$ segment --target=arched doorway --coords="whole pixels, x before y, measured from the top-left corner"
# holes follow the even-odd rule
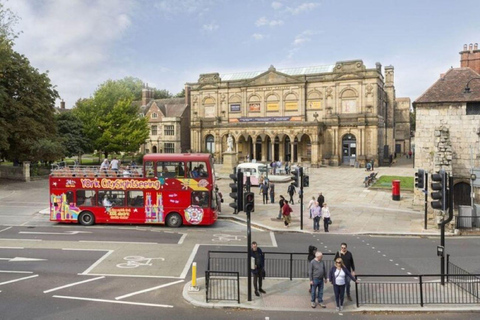
[[[351,161],[352,160],[356,161],[356,149],[357,149],[355,136],[352,134],[347,134],[343,136],[342,141],[342,164],[345,164],[350,165]]]
[[[152,153],[157,153],[157,146],[153,146],[152,149]]]
[[[289,136],[285,136],[284,143],[284,161],[286,161],[290,162],[291,160],[291,153],[290,155],[291,149],[291,142]]]
[[[262,157],[262,139],[259,135],[256,139],[256,144],[255,148],[256,154],[254,155],[254,159],[258,160],[256,161],[261,161]]]
[[[456,209],[459,205],[463,205],[470,206],[471,204],[471,186],[467,183],[463,182],[459,182],[454,185],[454,192],[453,196],[454,198],[453,202]]]
[[[207,135],[205,141],[205,149],[207,152],[212,154],[215,153],[215,143],[213,135]]]
[[[273,159],[274,161],[278,161],[279,159],[279,151],[280,141],[278,136],[276,136],[274,140],[274,152]]]

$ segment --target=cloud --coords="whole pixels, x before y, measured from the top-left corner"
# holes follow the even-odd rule
[[[260,17],[255,23],[255,24],[257,27],[266,26],[274,27],[279,26],[284,24],[285,23],[281,20],[269,20],[265,17]]]
[[[296,36],[292,44],[295,46],[298,46],[303,44],[303,43],[311,41],[311,36],[317,33],[311,30],[306,30]]]
[[[203,30],[205,31],[212,32],[218,29],[219,27],[220,26],[213,22],[209,24],[204,24],[202,27]]]
[[[274,1],[274,2],[271,3],[271,5],[274,10],[278,10],[282,8],[283,6],[283,4],[279,2]]]
[[[287,7],[286,10],[287,11],[294,15],[297,15],[303,12],[312,10],[321,5],[318,3],[313,2],[309,2],[307,3],[303,3],[298,6],[293,8],[291,7]]]
[[[212,4],[213,0],[163,0],[161,1],[156,1],[153,6],[162,13],[166,15],[170,15],[183,14],[195,14],[202,15],[206,10],[207,12]]]
[[[259,41],[263,39],[264,39],[264,35],[256,33],[251,36],[256,40]]]

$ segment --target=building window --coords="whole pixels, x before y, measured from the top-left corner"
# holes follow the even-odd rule
[[[175,147],[174,143],[164,143],[164,153],[175,153]]]
[[[151,128],[151,135],[157,135],[157,127],[156,125],[152,125]]]
[[[212,135],[208,135],[206,138],[206,148],[207,152],[212,153],[216,152],[215,151],[214,144],[214,137]]]
[[[480,102],[467,102],[466,111],[466,115],[480,115]]]
[[[165,130],[165,135],[168,136],[174,136],[174,126],[172,125],[165,125],[164,132]]]
[[[151,116],[152,119],[156,119],[158,117],[157,113],[152,113]]]

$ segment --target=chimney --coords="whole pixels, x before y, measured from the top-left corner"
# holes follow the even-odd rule
[[[475,71],[475,72],[480,73],[480,50],[478,50],[478,42],[477,44],[476,42],[474,46],[471,42],[467,49],[467,45],[466,43],[463,47],[464,50],[460,52],[461,58],[461,67],[464,68],[470,68]]]
[[[189,106],[190,106],[191,102],[191,87],[186,85],[185,88],[185,104]]]
[[[62,98],[60,105],[60,107],[63,111],[65,108],[65,103],[63,99]]]
[[[146,83],[145,85],[144,83],[144,87],[142,90],[142,105],[146,105],[150,102],[153,95],[151,91],[148,87],[148,83]]]

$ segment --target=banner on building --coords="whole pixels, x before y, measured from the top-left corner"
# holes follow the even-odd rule
[[[252,112],[260,112],[260,103],[250,103],[249,106],[249,111]]]
[[[230,107],[230,112],[239,112],[241,111],[240,106],[240,104],[231,104]]]
[[[321,101],[311,101],[309,102],[308,103],[308,109],[321,109]]]
[[[279,104],[277,103],[267,103],[267,111],[278,111],[279,109]]]
[[[298,108],[298,102],[286,102],[285,105],[285,110],[297,110]]]

